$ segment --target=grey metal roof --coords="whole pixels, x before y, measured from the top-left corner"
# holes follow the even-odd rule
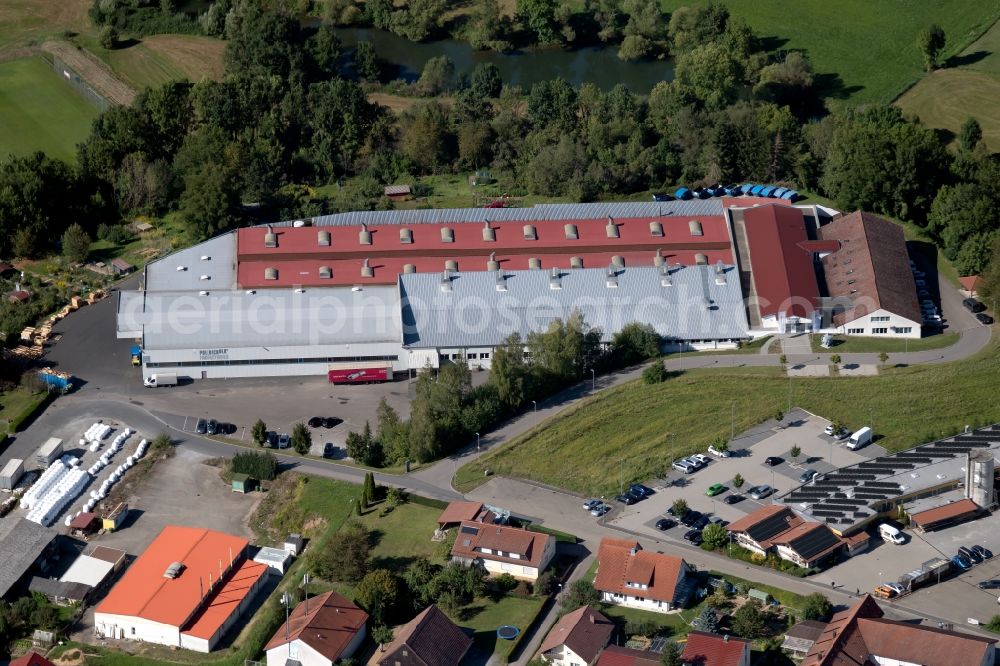
[[[300,293],[292,289],[268,289],[250,293],[241,290],[213,291],[204,296],[189,291],[137,293],[119,301],[118,330],[143,331],[144,350],[235,348],[253,346],[278,346],[285,347],[330,344],[346,344],[385,341],[400,342],[402,338],[399,313],[398,291],[396,285],[374,285],[355,290],[349,287],[309,288]]]
[[[74,601],[82,601],[93,588],[89,585],[81,583],[57,580],[35,576],[30,579],[28,590],[32,592],[38,592],[49,597],[58,597]]]
[[[0,597],[4,597],[18,581],[32,566],[36,560],[57,535],[55,531],[21,518],[8,517],[0,522]]]
[[[451,223],[471,223],[521,221],[600,219],[608,217],[621,218],[668,216],[722,215],[723,205],[720,199],[656,202],[623,202],[556,204],[541,204],[526,208],[477,208],[365,211],[357,211],[312,217],[312,225],[319,226],[381,225]],[[292,226],[295,220],[270,223],[274,227]]]
[[[166,291],[232,289],[236,282],[236,263],[237,259],[236,232],[230,232],[186,249],[175,252],[148,264],[146,268],[145,289],[153,291]],[[201,276],[209,276],[204,281]]]
[[[738,276],[730,266],[725,269],[726,284],[717,284],[714,266],[675,266],[669,271],[673,286],[662,286],[660,269],[652,267],[619,268],[613,273],[618,287],[608,288],[608,269],[561,270],[558,274],[559,289],[551,289],[551,272],[542,270],[454,273],[448,279],[450,291],[442,291],[442,274],[404,274],[400,276],[404,345],[416,348],[494,347],[515,331],[523,335],[543,331],[557,318],[565,320],[576,308],[581,311],[587,324],[602,329],[604,341],[608,341],[625,325],[632,322],[650,323],[664,338],[678,340],[720,340],[746,337],[748,329]],[[506,291],[497,290],[498,273],[503,275]]]

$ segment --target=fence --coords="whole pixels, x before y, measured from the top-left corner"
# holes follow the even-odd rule
[[[41,55],[52,65],[54,71],[58,74],[88,102],[103,112],[114,105],[88,83],[71,67],[55,54],[45,52]]]

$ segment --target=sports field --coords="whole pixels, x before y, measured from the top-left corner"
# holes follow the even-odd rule
[[[956,135],[964,121],[970,116],[975,117],[983,128],[983,135],[987,146],[993,151],[1000,150],[1000,107],[996,104],[1000,97],[1000,23],[993,26],[988,32],[948,63],[948,67],[929,74],[897,100],[897,104],[907,113],[918,116],[923,123],[934,128],[945,129]]]
[[[894,2],[863,0],[724,0],[733,15],[746,21],[772,50],[803,50],[807,52],[823,85],[834,98],[848,99],[851,103],[890,102],[922,74],[922,59],[915,43],[920,30],[931,23],[938,23],[945,31],[947,38],[946,57],[963,49],[993,23],[1000,13],[997,3],[978,0],[898,0]],[[691,0],[660,0],[667,11],[694,4]]]
[[[777,367],[690,370],[657,385],[647,385],[638,380],[603,392],[564,411],[505,446],[458,470],[454,486],[463,492],[488,480],[484,468],[498,475],[526,478],[586,494],[604,494],[618,487],[618,479],[608,475],[608,466],[623,461],[626,482],[643,482],[660,474],[675,458],[704,450],[717,437],[730,438],[730,414],[735,413],[737,433],[773,417],[778,410],[786,410],[791,386],[791,403],[818,415],[853,425],[866,420],[871,407],[880,444],[892,452],[962,430],[965,425],[979,426],[1000,421],[1000,404],[995,400],[996,378],[1000,372],[1000,342],[993,341],[982,353],[963,361],[947,364],[884,369],[878,377],[788,378]]]
[[[0,159],[5,159],[8,154],[25,155],[40,150],[51,156],[71,162],[75,160],[76,144],[86,138],[90,130],[91,122],[98,114],[98,110],[88,103],[60,78],[41,57],[29,57],[0,64]]]

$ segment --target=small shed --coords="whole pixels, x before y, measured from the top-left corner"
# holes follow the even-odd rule
[[[298,556],[304,549],[304,539],[300,534],[292,533],[284,540],[284,550],[294,556]]]
[[[153,225],[147,222],[135,222],[133,226],[137,233],[146,233],[150,231],[154,228]]]
[[[771,595],[766,592],[752,588],[748,590],[747,595],[749,599],[756,599],[760,601],[765,605],[769,604],[771,600]]]
[[[112,269],[115,275],[119,276],[126,275],[134,271],[135,267],[119,257],[111,260]]]
[[[88,536],[98,531],[101,526],[101,522],[96,514],[91,512],[83,512],[74,518],[70,523],[69,527],[70,533],[76,536]]]
[[[256,480],[252,477],[246,474],[240,473],[232,475],[232,491],[242,493],[252,492],[256,487]]]
[[[32,641],[33,646],[38,647],[51,647],[55,642],[56,636],[54,632],[38,629],[33,632]]]
[[[271,571],[283,575],[287,570],[291,563],[293,558],[292,554],[283,549],[268,547],[262,547],[254,557],[252,561],[268,566]]]
[[[129,508],[126,503],[120,503],[102,518],[102,529],[112,532],[121,528],[127,516]]]
[[[13,490],[24,473],[24,463],[23,459],[13,458],[9,460],[0,473],[0,489],[7,490]]]
[[[403,200],[408,200],[411,196],[411,187],[407,184],[402,184],[398,185],[389,185],[384,187],[384,196],[394,201]]]
[[[27,302],[30,298],[30,293],[27,291],[22,289],[18,289],[8,293],[8,301],[12,303],[20,303]]]
[[[39,468],[48,468],[54,461],[62,456],[63,452],[62,439],[51,437],[45,441],[36,454],[36,462]]]

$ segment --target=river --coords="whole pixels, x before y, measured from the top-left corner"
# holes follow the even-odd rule
[[[673,61],[669,59],[647,61],[627,62],[617,58],[618,45],[585,47],[573,50],[550,48],[519,51],[507,54],[490,51],[476,51],[468,43],[450,39],[446,39],[417,44],[385,30],[355,28],[336,31],[348,51],[361,41],[370,41],[374,46],[378,57],[396,69],[392,76],[413,82],[418,79],[426,62],[433,57],[444,55],[451,59],[458,74],[469,73],[479,63],[491,62],[497,66],[505,83],[526,88],[537,82],[561,77],[576,86],[588,81],[603,90],[609,90],[619,83],[623,83],[634,93],[646,94],[658,81],[673,79]]]

